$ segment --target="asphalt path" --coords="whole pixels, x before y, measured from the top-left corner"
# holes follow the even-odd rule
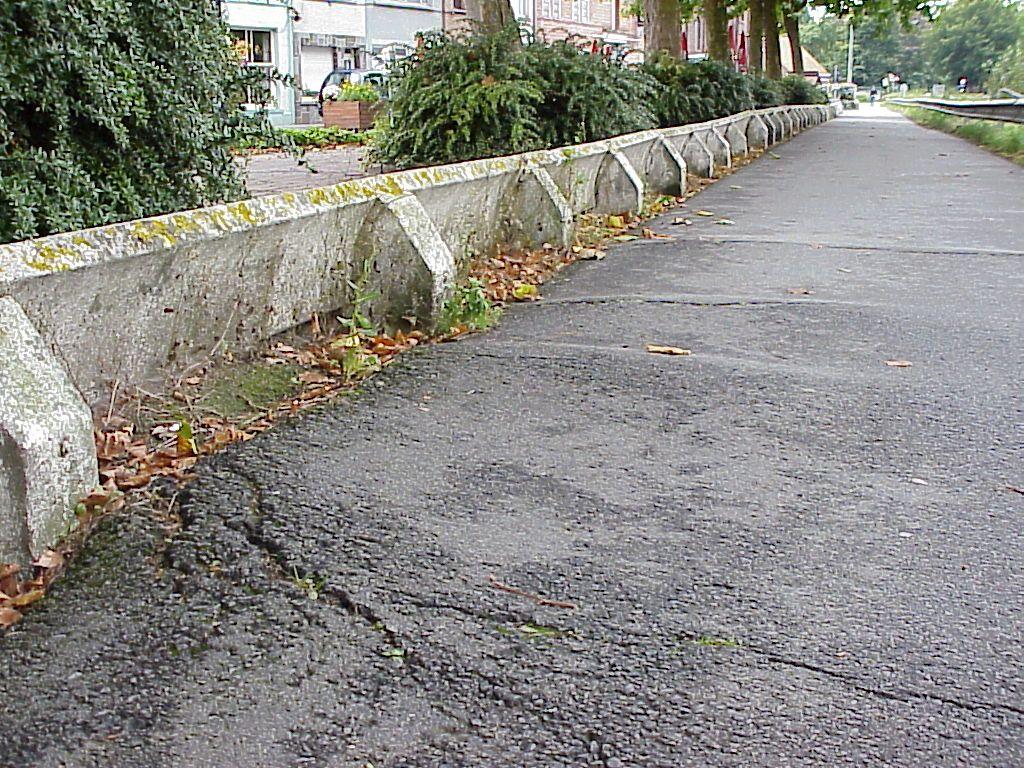
[[[1024,496],[1006,488],[1024,486],[1024,170],[971,145],[883,112],[865,110],[806,132],[689,201],[686,227],[673,211],[652,224],[672,240],[635,240],[568,271],[533,305],[517,305],[491,333],[411,353],[355,395],[203,462],[197,479],[179,496],[181,530],[144,513],[107,522],[51,597],[0,643],[0,765],[21,766],[744,766],[1011,766],[1024,764]],[[688,348],[692,356],[650,355],[648,342]]]

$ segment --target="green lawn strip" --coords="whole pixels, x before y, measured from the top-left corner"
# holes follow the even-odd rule
[[[896,110],[922,126],[942,131],[970,141],[984,148],[1001,155],[1019,164],[1024,166],[1024,124],[1005,123],[997,121],[963,118],[936,111],[900,105],[888,104],[889,108]]]

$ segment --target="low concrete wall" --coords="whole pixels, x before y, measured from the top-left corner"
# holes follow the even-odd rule
[[[433,324],[457,278],[473,257],[505,244],[570,243],[580,214],[637,212],[649,194],[677,194],[685,187],[686,173],[708,176],[751,148],[768,147],[801,129],[836,116],[836,105],[782,107],[746,112],[712,122],[633,134],[584,145],[394,173],[305,191],[276,195],[0,246],[0,297],[12,298],[62,364],[86,403],[104,403],[112,387],[151,386],[209,355],[216,344],[240,354],[257,349],[268,337],[309,320],[315,312],[349,313],[354,297],[353,283],[376,296],[365,310],[374,320],[391,327],[412,316],[421,327]],[[26,510],[11,508],[13,495],[0,493],[0,529],[26,519]],[[19,388],[19,378],[0,361],[0,387]],[[28,457],[25,472],[37,471]]]

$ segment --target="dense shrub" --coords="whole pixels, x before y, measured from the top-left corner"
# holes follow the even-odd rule
[[[686,63],[663,55],[645,64],[642,69],[662,85],[654,106],[659,125],[666,127],[710,120],[753,108],[754,100],[748,78],[729,67],[713,61]]]
[[[651,107],[656,102],[659,89],[658,83],[640,70],[620,66],[602,57],[585,54],[568,44],[560,42],[552,45],[532,43],[523,48],[522,53],[528,62],[527,68],[531,78],[543,92],[543,99],[535,108],[539,136],[544,146],[557,146],[580,143],[655,127],[658,123]]]
[[[263,135],[243,138],[235,147],[238,151],[255,150],[278,149],[289,151],[299,148],[303,149],[333,147],[340,145],[363,144],[367,142],[368,132],[351,130],[333,126],[312,125],[304,127],[275,129]]]
[[[782,105],[785,98],[780,82],[763,76],[753,75],[749,77],[749,81],[754,108],[760,109]]]
[[[373,140],[371,154],[376,161],[400,167],[438,163],[521,152],[542,147],[536,111],[544,98],[540,85],[530,74],[530,66],[518,43],[518,30],[511,28],[494,35],[473,34],[463,38],[447,37],[441,34],[428,34],[415,54],[396,63],[391,70],[391,99],[388,114],[381,120]]]
[[[783,97],[783,103],[793,105],[822,104],[827,102],[827,97],[819,88],[800,75],[789,75],[779,81]]]
[[[513,27],[491,37],[477,34],[456,38],[430,34],[417,54],[397,64],[391,75],[390,114],[377,125],[371,154],[378,161],[400,167],[465,160],[583,142],[653,127],[657,124],[651,108],[659,85],[641,71],[625,68],[600,57],[583,54],[569,44],[520,43],[518,30]]]
[[[240,196],[244,192],[230,149],[240,135],[263,132],[264,122],[248,123],[237,106],[246,81],[214,0],[90,0],[69,13],[68,4],[44,0],[25,0],[0,5],[0,242],[86,227],[191,207]]]

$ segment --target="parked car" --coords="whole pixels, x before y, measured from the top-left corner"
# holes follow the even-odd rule
[[[324,80],[319,89],[317,99],[319,114],[323,114],[324,91],[329,87],[337,87],[345,83],[373,85],[384,96],[388,74],[382,70],[363,70],[346,68],[333,70]]]

